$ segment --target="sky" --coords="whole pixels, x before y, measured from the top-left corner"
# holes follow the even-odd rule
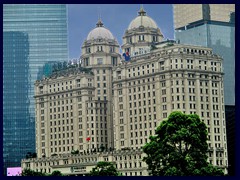
[[[68,32],[69,38],[68,42],[69,54],[69,59],[79,58],[81,54],[81,47],[89,32],[96,27],[96,24],[100,15],[102,20],[105,27],[110,30],[113,35],[118,41],[121,46],[122,44],[122,37],[125,31],[130,23],[137,15],[141,5],[139,4],[68,4]],[[143,7],[149,17],[151,17],[157,24],[166,39],[174,39],[173,19],[172,4],[143,4]]]

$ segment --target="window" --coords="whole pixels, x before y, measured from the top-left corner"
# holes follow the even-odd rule
[[[153,42],[157,42],[157,36],[152,36],[152,40]]]
[[[97,46],[97,51],[103,51],[103,50],[102,46]]]
[[[110,52],[114,52],[115,50],[115,49],[112,45],[110,48]]]
[[[91,53],[91,50],[89,46],[87,49],[86,47],[86,52],[89,53]]]
[[[97,58],[97,63],[98,65],[103,64],[103,59],[101,58]]]
[[[111,58],[112,62],[112,65],[117,65],[117,57],[113,57]]]
[[[144,41],[144,35],[139,35],[139,41]]]

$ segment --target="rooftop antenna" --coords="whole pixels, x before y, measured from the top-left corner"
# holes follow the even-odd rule
[[[101,20],[101,16],[100,7],[98,7],[98,20]]]

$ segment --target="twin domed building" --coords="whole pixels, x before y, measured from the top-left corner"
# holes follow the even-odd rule
[[[131,21],[123,37],[123,44],[121,48],[124,52],[129,52],[130,56],[134,56],[139,54],[143,54],[145,50],[149,51],[152,44],[163,41],[163,36],[155,21],[151,17],[147,16],[142,6],[137,17]],[[113,56],[113,59],[106,59],[104,63],[108,64],[117,65],[117,59],[119,52],[120,47],[116,39],[110,31],[106,28],[104,26],[100,18],[95,27],[88,35],[87,38],[84,42],[82,48],[82,54],[81,58],[84,66],[90,66],[95,64],[96,66],[97,62],[93,60],[95,59],[90,58],[89,54],[94,53],[102,52],[109,53],[117,53]]]
[[[98,161],[104,161],[113,162],[116,167],[123,175],[130,176],[148,175],[147,164],[141,160],[145,155],[140,148],[149,141],[149,136],[154,135],[156,127],[173,111],[181,111],[188,114],[198,114],[208,127],[209,162],[226,170],[227,166],[227,155],[223,90],[222,57],[212,54],[212,49],[204,47],[177,44],[172,41],[163,41],[164,37],[154,20],[147,15],[142,7],[136,18],[132,20],[124,34],[121,48],[124,53],[129,53],[131,58],[127,64],[121,55],[119,44],[111,32],[104,25],[100,18],[94,29],[90,31],[82,46],[81,67],[70,67],[41,80],[36,81],[35,86],[36,114],[36,145],[37,159],[22,159],[22,167],[49,173],[58,170],[67,175],[81,175],[88,174]]]

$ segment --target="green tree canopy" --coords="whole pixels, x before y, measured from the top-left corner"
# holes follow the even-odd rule
[[[150,174],[156,176],[181,176],[204,175],[208,176],[211,175],[224,175],[222,171],[216,167],[213,166],[207,162],[207,153],[208,149],[207,140],[207,128],[205,124],[200,119],[198,115],[194,114],[186,115],[181,112],[175,111],[170,114],[167,120],[165,120],[157,127],[155,136],[150,136],[150,142],[145,144],[143,150],[147,156],[143,159],[148,165],[148,169],[150,170]]]
[[[49,176],[63,176],[63,175],[60,171],[56,170],[52,172]]]
[[[64,176],[60,171],[56,170],[54,171],[50,174],[39,172],[29,169],[24,169],[21,174],[21,176]]]
[[[37,172],[33,170],[29,169],[24,169],[21,174],[21,176],[47,176],[47,174],[41,172]]]
[[[92,176],[118,176],[119,174],[118,172],[112,163],[108,162],[105,162],[102,161],[98,162],[96,167],[93,168],[89,175]]]

